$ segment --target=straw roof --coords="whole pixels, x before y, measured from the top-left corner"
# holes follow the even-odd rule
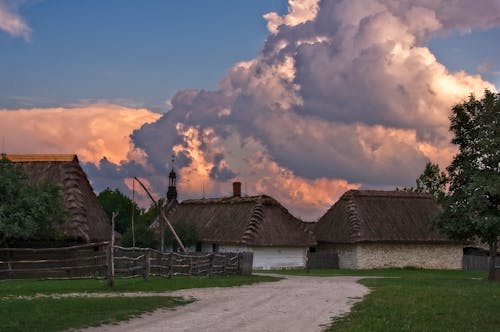
[[[289,213],[281,204],[271,197],[264,195],[247,197],[230,197],[210,199],[185,200],[178,205],[169,212],[169,219],[174,225],[181,222],[195,225],[199,239],[204,242],[223,244],[233,244],[253,246],[279,246],[300,247],[311,246],[316,244],[313,232],[309,230],[306,224]]]
[[[430,194],[398,191],[349,190],[319,219],[317,226],[317,242],[342,243],[373,242],[402,242],[427,243],[432,242],[437,243],[452,242],[432,228],[432,220],[440,212],[440,208]]]
[[[111,226],[108,217],[99,202],[84,172],[80,166],[77,156],[73,154],[59,155],[45,155],[34,154],[30,155],[6,155],[6,157],[24,170],[29,184],[36,184],[48,179],[62,188],[63,204],[69,215],[67,222],[62,225],[58,226],[59,231],[67,238],[85,242],[107,240],[110,238]]]

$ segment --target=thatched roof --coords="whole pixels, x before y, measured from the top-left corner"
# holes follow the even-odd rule
[[[24,170],[29,184],[36,184],[48,179],[62,188],[63,204],[69,215],[67,222],[57,228],[67,238],[86,242],[95,241],[108,240],[110,237],[111,226],[108,217],[99,202],[84,172],[80,166],[77,156],[73,154],[57,155],[47,155],[32,154],[28,155],[6,155],[6,157]]]
[[[437,243],[450,242],[446,237],[438,233],[432,226],[432,220],[440,212],[440,208],[431,195],[422,193],[393,191],[349,190],[319,219],[317,226],[317,242],[342,243],[371,242],[412,242],[416,243],[425,242],[432,242]]]
[[[292,215],[281,204],[271,197],[265,195],[248,197],[231,197],[212,199],[185,200],[175,207],[169,213],[169,219],[174,226],[178,223],[186,223],[195,225],[198,237],[201,241],[220,244],[240,244],[252,246],[276,246],[305,247],[315,245],[314,233],[310,231],[305,223]]]

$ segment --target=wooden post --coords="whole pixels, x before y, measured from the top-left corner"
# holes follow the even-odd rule
[[[209,263],[210,261],[208,272],[208,276],[212,276],[213,270],[214,254],[210,254],[209,257]]]
[[[189,266],[190,264],[189,271],[189,275],[194,275],[192,274],[193,268],[193,256],[190,256],[190,262]]]
[[[159,203],[164,201],[158,201],[158,204],[157,204],[160,215],[161,218],[158,218],[159,223],[160,227],[160,251],[163,253],[165,250],[165,226],[164,222],[162,218],[163,218],[162,214],[164,206],[162,202],[162,204]]]
[[[147,281],[149,280],[150,270],[150,257],[151,253],[149,249],[144,252],[144,271],[143,278],[146,282]]]
[[[115,226],[115,219],[118,214],[118,212],[113,212],[112,215],[111,240],[109,245],[108,256],[108,287],[112,288],[114,285],[115,272],[114,269],[114,254],[115,236],[114,232]]]
[[[168,278],[171,278],[173,274],[173,259],[174,253],[172,253],[174,252],[170,253],[169,266],[168,274]]]
[[[15,273],[11,270],[13,270],[11,263],[11,262],[13,259],[13,254],[9,249],[7,257],[8,261],[7,263],[8,267],[8,277],[11,278],[15,276]]]
[[[306,252],[306,272],[309,273],[310,271],[310,249],[308,248]]]

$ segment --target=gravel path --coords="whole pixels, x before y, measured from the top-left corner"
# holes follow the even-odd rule
[[[370,290],[356,282],[360,279],[356,277],[306,277],[288,276],[284,280],[238,287],[221,288],[188,289],[162,294],[196,298],[196,302],[170,310],[161,309],[134,319],[114,325],[109,325],[83,330],[88,332],[135,331],[215,331],[219,332],[232,331],[285,331],[289,332],[298,331],[302,332],[315,331],[320,331],[331,322],[331,317],[343,315],[348,312],[354,303],[361,300]]]

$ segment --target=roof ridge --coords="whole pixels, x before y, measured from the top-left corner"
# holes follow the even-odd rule
[[[260,227],[260,223],[264,220],[264,207],[260,198],[256,203],[252,210],[249,220],[249,222],[246,228],[242,237],[242,241],[247,244],[249,244],[254,241],[258,231]]]
[[[5,157],[13,162],[70,162],[76,160],[78,161],[78,158],[76,154],[6,154]]]
[[[354,196],[357,197],[378,197],[397,198],[402,197],[407,198],[411,197],[412,198],[420,198],[427,199],[432,198],[432,195],[428,193],[418,192],[413,191],[395,190],[387,190],[389,191],[381,190],[365,190],[356,189],[345,192],[343,196],[350,197]]]
[[[242,196],[234,197],[236,196],[218,197],[211,198],[189,199],[184,200],[179,204],[228,204],[251,203],[256,203],[259,201],[263,204],[269,204],[280,205],[280,203],[270,196],[266,195],[256,195],[254,196],[246,196],[240,197]]]
[[[349,223],[349,230],[350,228],[349,237],[350,237],[352,241],[358,241],[360,238],[360,223],[359,216],[357,211],[356,204],[352,196],[348,198],[347,205],[347,216]]]

